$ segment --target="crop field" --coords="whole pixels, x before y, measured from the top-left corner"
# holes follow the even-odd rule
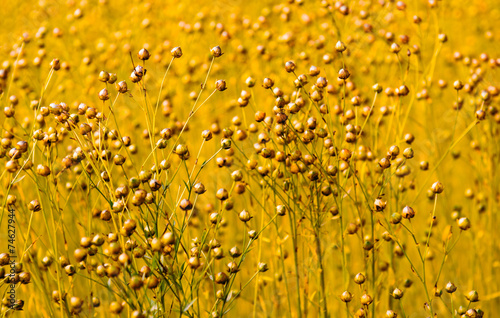
[[[500,317],[500,0],[283,0],[279,1],[203,0],[4,0],[0,12],[0,317],[170,317],[371,318]]]

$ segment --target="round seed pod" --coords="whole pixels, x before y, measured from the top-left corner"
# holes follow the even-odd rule
[[[210,53],[211,53],[213,57],[217,58],[223,55],[225,53],[223,53],[221,48],[219,47],[221,46],[216,46],[210,49]]]
[[[183,55],[181,47],[174,47],[171,51],[171,55],[175,58],[179,58]]]
[[[109,78],[110,77],[108,72],[102,71],[99,74],[98,79],[102,82],[108,82]]]
[[[150,55],[149,51],[145,48],[142,48],[138,53],[137,55],[139,59],[144,61],[149,59],[151,55]]]
[[[404,294],[403,290],[399,289],[400,288],[395,288],[391,294],[395,299],[400,299],[402,298]]]
[[[439,194],[443,192],[444,190],[444,185],[440,182],[438,181],[434,183],[431,187],[432,191],[436,194]]]
[[[370,305],[373,302],[373,298],[371,296],[367,294],[363,294],[361,297],[361,303],[366,306]]]
[[[467,300],[471,302],[478,302],[479,300],[478,292],[474,290],[473,290],[469,292],[465,296]]]
[[[220,79],[216,81],[215,86],[218,91],[223,91],[227,89],[227,88],[225,80]]]
[[[98,95],[99,99],[104,101],[109,99],[109,93],[107,89],[105,88],[101,90]]]
[[[122,312],[124,307],[120,302],[114,301],[113,303],[112,301],[109,307],[109,311],[113,314],[117,314],[117,315],[121,313]]]
[[[409,206],[405,206],[403,209],[401,214],[403,218],[408,219],[410,219],[414,217],[415,215],[415,211]]]
[[[286,72],[290,73],[295,71],[296,65],[293,61],[287,61],[285,64],[285,68]]]
[[[340,298],[343,302],[347,303],[349,302],[353,299],[353,295],[348,291],[344,291],[341,295]]]
[[[457,220],[458,227],[462,230],[465,231],[471,228],[471,223],[469,219],[465,217],[462,217]]]
[[[366,279],[365,275],[361,273],[359,273],[355,275],[354,280],[355,283],[360,285],[364,283]]]
[[[217,284],[219,284],[223,285],[227,283],[229,279],[229,278],[224,272],[220,272],[215,275],[215,279],[214,279]]]

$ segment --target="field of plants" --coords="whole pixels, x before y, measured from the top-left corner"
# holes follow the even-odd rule
[[[2,2],[0,13],[0,317],[291,317],[369,318],[500,317],[500,5],[499,0],[309,0],[253,1],[231,0],[18,0]]]

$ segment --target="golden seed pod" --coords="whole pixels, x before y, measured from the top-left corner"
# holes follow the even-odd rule
[[[171,55],[175,58],[179,58],[183,55],[181,47],[174,47],[171,51]]]
[[[222,188],[217,191],[216,196],[219,200],[224,201],[222,200],[227,200],[229,196],[228,191],[226,189]]]
[[[45,165],[39,164],[36,169],[36,173],[41,176],[43,176],[45,177],[51,174],[51,171],[49,167]]]
[[[251,87],[255,86],[256,82],[254,78],[250,77],[249,77],[245,80],[245,84],[249,87],[251,88]]]
[[[414,157],[414,152],[412,148],[410,147],[409,147],[405,149],[404,148],[403,155],[406,159],[410,159]]]
[[[400,288],[395,288],[391,294],[395,299],[400,299],[402,298],[404,294],[403,290],[399,289]]]
[[[109,73],[108,83],[110,84],[114,84],[117,80],[117,74],[113,73]]]
[[[402,211],[401,216],[406,219],[410,219],[414,217],[415,216],[415,212],[412,207],[408,206],[405,206]]]
[[[137,65],[134,69],[134,73],[137,77],[142,78],[146,73],[146,69],[144,69],[144,67],[140,65]]]
[[[444,185],[440,182],[438,181],[434,183],[431,187],[432,191],[436,194],[439,194],[443,192],[444,190]]]
[[[383,158],[379,160],[378,164],[382,169],[386,169],[390,167],[391,165],[390,160],[386,158]]]
[[[212,137],[212,132],[209,130],[203,130],[202,133],[202,138],[206,141],[207,141],[211,140],[213,136]]]
[[[151,55],[150,54],[146,48],[142,48],[138,53],[137,55],[139,59],[144,61],[149,59]]]
[[[123,310],[124,306],[119,302],[115,301],[111,303],[109,307],[109,311],[113,314],[120,314]]]
[[[104,71],[101,71],[99,74],[98,79],[102,82],[108,82],[110,77],[109,73]]]
[[[188,149],[187,145],[180,144],[178,145],[177,145],[175,149],[175,153],[180,156],[182,156],[188,153]]]
[[[364,283],[366,280],[366,278],[364,274],[360,273],[359,273],[355,275],[354,280],[355,283],[360,285]]]
[[[79,248],[74,250],[74,256],[77,262],[80,262],[84,260],[87,256],[87,250],[83,248]]]
[[[401,48],[398,44],[394,42],[394,43],[391,44],[390,50],[392,53],[396,53],[396,54],[400,52]]]
[[[128,90],[127,83],[125,81],[121,81],[115,84],[116,86],[116,90],[117,88],[118,92],[123,94],[127,92]]]
[[[361,297],[361,303],[366,306],[370,305],[373,302],[373,298],[368,294],[363,294]]]
[[[348,291],[344,291],[341,295],[340,298],[343,302],[347,303],[349,302],[353,299],[353,295]]]
[[[284,216],[286,213],[286,207],[283,205],[277,205],[276,208],[276,213],[280,216]]]
[[[438,36],[438,40],[442,43],[448,42],[447,41],[448,39],[446,34],[442,33],[441,32]]]
[[[347,49],[345,44],[343,42],[339,41],[335,44],[335,47],[336,51],[341,53],[345,51]]]
[[[73,297],[70,298],[70,303],[69,303],[71,308],[75,309],[76,308],[81,308],[83,305],[83,300],[81,298],[73,296]]]
[[[464,231],[470,229],[471,225],[471,223],[469,219],[465,217],[462,217],[458,219],[457,222],[459,228]]]
[[[105,88],[101,90],[98,95],[99,99],[104,101],[109,99],[109,93],[107,89]]]
[[[180,201],[179,207],[180,209],[185,211],[190,210],[194,207],[193,206],[189,199],[184,199]]]
[[[458,91],[462,89],[463,89],[464,85],[460,80],[456,80],[453,85],[454,89]]]
[[[28,204],[28,209],[33,212],[37,212],[41,210],[41,205],[38,200],[39,199],[37,199],[30,201]]]
[[[250,221],[252,217],[248,211],[244,210],[242,210],[239,214],[238,216],[241,221],[246,223],[246,222]]]
[[[478,292],[474,290],[471,291],[465,295],[466,299],[471,302],[478,302],[479,300]]]
[[[285,64],[285,68],[286,72],[290,73],[295,71],[296,67],[296,64],[292,61],[287,61]]]
[[[344,68],[343,68],[339,70],[338,74],[338,78],[345,81],[346,80],[350,77],[350,74],[348,70]]]
[[[395,318],[397,317],[397,313],[392,310],[387,310],[386,313],[386,317],[389,318]]]
[[[450,294],[455,292],[457,289],[457,288],[452,282],[448,282],[445,287],[446,292],[450,293]]]
[[[223,55],[225,53],[223,53],[221,48],[219,47],[221,46],[216,46],[210,49],[210,53],[211,53],[213,57],[217,58]]]
[[[50,64],[51,68],[55,70],[55,71],[59,70],[61,66],[60,61],[58,58],[56,58],[52,60]]]
[[[0,256],[0,266],[4,266],[9,264],[10,260],[10,255],[6,253],[1,253]]]
[[[249,237],[254,240],[258,238],[258,234],[257,231],[253,230],[250,230],[248,233]]]
[[[228,282],[229,278],[224,272],[220,272],[215,275],[215,279],[214,279],[217,284],[219,284],[223,285]]]
[[[264,78],[263,83],[263,85],[262,86],[267,89],[269,89],[273,87],[274,83],[274,81],[270,78]]]
[[[261,262],[259,263],[258,264],[258,271],[261,272],[265,272],[269,270],[269,268],[267,264],[262,262]]]
[[[480,109],[476,111],[475,115],[478,120],[484,120],[486,117],[486,112],[484,110]]]

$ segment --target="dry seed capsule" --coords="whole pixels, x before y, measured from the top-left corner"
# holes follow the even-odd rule
[[[414,217],[415,215],[415,211],[409,206],[405,206],[403,209],[401,214],[403,218],[408,219],[410,219]]]
[[[114,314],[119,314],[123,311],[123,307],[125,307],[119,302],[114,301],[114,302],[111,303],[109,307],[110,312]]]
[[[269,270],[269,268],[267,264],[262,262],[261,261],[258,265],[258,271],[261,272],[265,272]]]
[[[373,302],[373,298],[371,296],[367,294],[363,294],[361,297],[361,303],[366,306],[370,305]]]
[[[175,58],[179,58],[183,55],[181,47],[174,47],[171,51],[171,55]]]
[[[471,223],[469,219],[465,217],[463,217],[457,220],[458,227],[462,230],[465,231],[471,228]]]
[[[457,289],[457,288],[452,282],[448,282],[445,287],[446,292],[450,293],[450,294],[455,292]]]
[[[229,279],[229,278],[224,272],[220,272],[215,275],[215,279],[214,279],[217,284],[221,284],[222,285],[226,283]]]
[[[341,294],[340,298],[343,302],[347,303],[351,301],[353,297],[353,296],[349,291],[345,291]]]
[[[215,84],[216,89],[219,91],[223,91],[227,89],[226,82],[223,80],[217,80]]]
[[[241,221],[246,223],[246,222],[250,221],[250,220],[252,217],[248,211],[244,210],[240,212],[238,216]]]
[[[343,68],[339,70],[338,74],[338,78],[345,81],[346,80],[350,77],[350,74],[348,70]]]
[[[102,82],[108,82],[109,78],[109,73],[104,71],[101,71],[99,74],[98,79]]]
[[[474,290],[471,291],[465,296],[468,301],[473,302],[478,302],[479,300],[478,292]]]
[[[444,185],[440,182],[438,181],[434,183],[431,188],[432,190],[435,194],[439,194],[443,192],[444,190]]]
[[[296,66],[294,62],[292,61],[287,61],[285,64],[285,68],[286,72],[290,73],[295,71]]]
[[[400,288],[395,288],[391,294],[395,299],[400,299],[402,298],[404,294],[403,290],[399,289]]]
[[[118,92],[123,94],[127,92],[128,90],[127,83],[125,81],[121,81],[115,84],[116,86],[116,90],[117,88]]]
[[[347,49],[344,43],[340,41],[338,41],[335,46],[336,51],[341,53],[343,52]]]
[[[52,60],[50,64],[51,68],[52,68],[56,71],[60,69],[61,65],[60,64],[60,60],[56,58]]]
[[[365,275],[361,274],[363,273],[359,273],[355,275],[354,280],[355,283],[360,285],[364,283],[366,279]]]
[[[138,53],[138,55],[137,53],[139,59],[144,61],[149,59],[151,55],[150,54],[146,48],[142,48]]]
[[[263,87],[267,89],[272,88],[273,84],[274,86],[274,82],[273,80],[269,78],[265,78],[263,81]]]
[[[109,99],[109,93],[107,89],[105,88],[101,90],[98,95],[99,99],[104,101]]]
[[[108,83],[110,84],[114,84],[117,80],[117,75],[114,73],[109,73]]]

